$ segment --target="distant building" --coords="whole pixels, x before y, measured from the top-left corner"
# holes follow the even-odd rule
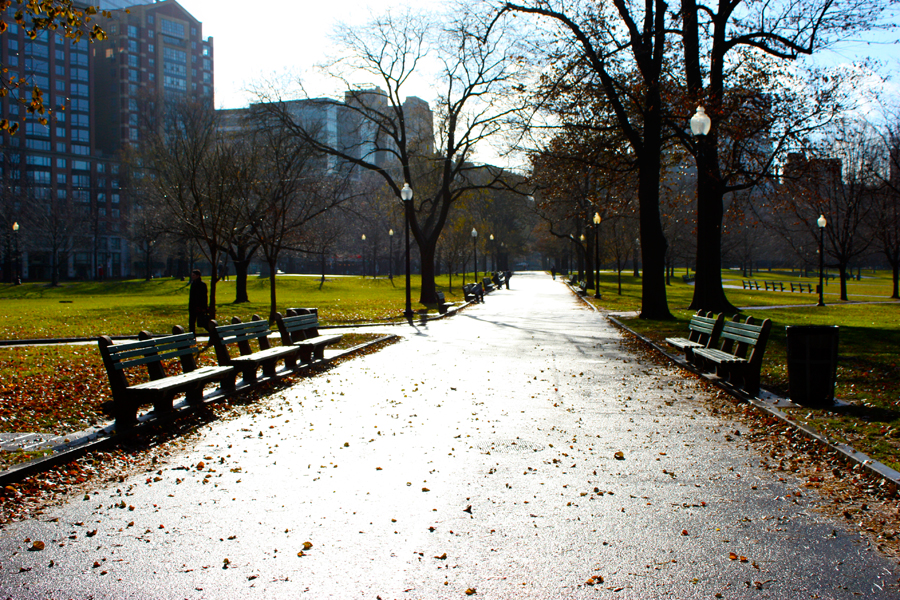
[[[132,271],[128,241],[127,200],[119,178],[119,153],[125,143],[137,140],[137,99],[146,93],[213,95],[213,39],[202,40],[202,25],[174,0],[141,4],[128,0],[103,0],[100,8],[113,11],[113,19],[100,21],[110,37],[106,42],[88,43],[86,36],[78,44],[57,31],[40,31],[34,40],[11,18],[18,8],[15,4],[7,9],[7,30],[0,35],[0,62],[9,74],[27,81],[18,91],[0,99],[2,117],[19,126],[17,134],[0,133],[0,247],[2,279],[9,282],[16,272],[26,279],[51,279],[54,267],[61,279],[129,276]],[[26,110],[34,85],[42,89],[44,105],[52,111],[45,125],[40,122],[41,115],[29,115]],[[20,226],[16,234],[11,230],[14,222]],[[75,2],[82,9],[91,2]]]
[[[395,146],[385,130],[394,126],[396,120],[392,114],[393,108],[384,92],[379,87],[369,88],[362,87],[345,92],[343,102],[327,98],[295,100],[284,102],[285,109],[295,122],[300,123],[309,130],[316,132],[321,141],[351,157],[367,161],[380,167],[389,167],[396,161]],[[407,147],[412,154],[431,155],[434,151],[433,113],[426,101],[416,97],[407,97],[402,106],[408,141]],[[218,110],[220,131],[224,133],[238,133],[244,126],[244,121],[254,109],[263,105],[253,105],[249,108]],[[347,162],[330,155],[326,160],[326,167],[330,172],[349,168]]]
[[[92,58],[95,64],[94,92],[96,108],[107,117],[97,122],[97,149],[110,154],[118,153],[126,144],[137,142],[139,138],[139,117],[142,101],[155,101],[167,98],[188,96],[208,98],[212,105],[214,98],[213,57],[213,38],[202,39],[202,24],[175,0],[165,0],[149,4],[129,4],[128,12],[121,10],[114,11],[112,21],[106,25],[108,40],[92,44]]]

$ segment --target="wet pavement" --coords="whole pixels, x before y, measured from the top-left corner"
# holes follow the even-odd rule
[[[740,426],[711,415],[698,398],[705,392],[673,368],[642,362],[622,345],[619,332],[547,275],[519,274],[510,285],[451,318],[409,328],[405,339],[376,353],[346,362],[266,399],[235,418],[205,426],[156,470],[130,477],[0,530],[0,596],[18,598],[439,598],[897,598],[900,569],[847,527],[813,510],[818,499],[798,481],[760,468],[761,457],[741,441]]]

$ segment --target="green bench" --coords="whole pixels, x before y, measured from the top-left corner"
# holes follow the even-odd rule
[[[133,426],[137,420],[137,413],[141,405],[152,403],[156,412],[172,411],[174,397],[183,392],[188,402],[202,401],[204,386],[218,382],[224,388],[233,388],[234,368],[230,366],[215,366],[197,367],[194,356],[199,353],[194,333],[184,333],[183,327],[176,326],[171,336],[154,337],[147,331],[140,332],[138,341],[115,344],[109,336],[99,336],[98,341],[99,350],[108,376],[113,398],[113,413],[119,430]],[[132,369],[145,366],[150,381],[132,384],[134,377]],[[175,359],[180,362],[181,373],[166,375],[166,362]]]
[[[445,314],[448,312],[449,308],[453,307],[453,303],[446,302],[446,297],[443,291],[436,292],[437,304],[439,314]]]
[[[210,342],[215,349],[218,365],[233,367],[242,373],[243,383],[252,384],[258,382],[257,369],[262,366],[264,378],[290,374],[300,368],[295,361],[301,349],[291,346],[271,346],[268,338],[271,333],[268,321],[262,319],[257,315],[253,315],[251,322],[242,322],[240,318],[234,317],[231,324],[219,325],[212,319],[208,326]],[[283,359],[286,371],[277,373],[277,362]],[[240,353],[236,356],[232,356],[229,346],[237,346]],[[254,352],[251,345],[255,339],[260,349]]]
[[[724,324],[724,315],[720,314],[714,318],[712,312],[698,311],[690,320],[688,327],[690,335],[686,338],[680,337],[665,338],[666,343],[682,351],[688,363],[694,363],[694,357],[693,353],[695,349],[716,347]]]
[[[313,309],[287,309],[286,316],[276,312],[275,323],[281,336],[282,346],[293,348],[299,351],[302,362],[308,364],[324,360],[324,351],[327,346],[340,342],[342,338],[342,334],[320,335],[318,331],[319,326],[317,312]]]
[[[771,326],[770,319],[765,319],[759,324],[754,324],[749,316],[745,322],[735,321],[725,321],[720,336],[722,343],[721,348],[698,348],[693,350],[695,360],[709,369],[714,369],[717,376],[727,380],[734,385],[742,388],[751,395],[755,396],[759,393],[761,365]]]

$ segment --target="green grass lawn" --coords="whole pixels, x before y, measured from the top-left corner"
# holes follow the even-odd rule
[[[0,329],[0,339],[8,340],[65,337],[95,337],[102,334],[133,335],[144,329],[157,333],[169,333],[174,324],[187,325],[188,282],[169,279],[66,283],[54,288],[42,282],[19,285],[0,284],[0,310],[4,316]],[[109,397],[109,386],[96,345],[88,344],[73,346],[0,347],[0,431],[69,433],[106,420],[100,407]],[[323,285],[319,278],[286,276],[278,278],[278,307],[281,311],[289,307],[317,307],[324,324],[348,324],[377,321],[401,320],[405,304],[404,279],[364,279],[357,277],[328,277]],[[250,303],[234,304],[235,281],[220,282],[217,291],[219,321],[226,321],[236,315],[247,321],[254,312],[267,317],[269,309],[269,280],[252,276],[248,281]],[[462,300],[461,279],[454,278],[452,292],[445,276],[437,279],[449,301]],[[420,277],[412,277],[413,310],[436,312],[436,306],[419,305]],[[347,334],[339,347],[349,347],[375,337],[367,334]],[[200,358],[212,359],[210,350]],[[6,457],[0,457],[0,463],[9,462]]]
[[[788,375],[786,365],[786,325],[839,325],[839,360],[836,389],[837,397],[854,404],[849,408],[828,410],[806,408],[789,410],[795,418],[808,422],[833,439],[847,443],[900,471],[900,322],[900,303],[889,298],[892,289],[890,272],[864,272],[862,281],[848,281],[848,302],[839,301],[839,282],[833,280],[825,288],[825,307],[816,307],[817,294],[742,290],[740,272],[722,271],[728,299],[742,309],[741,314],[759,319],[770,319],[773,325],[762,368],[762,386],[788,396]],[[688,309],[694,287],[683,282],[679,274],[667,289],[668,306],[677,320],[655,321],[632,318],[627,320],[630,327],[663,346],[665,337],[687,335],[687,323],[694,311]],[[590,300],[606,311],[636,311],[640,309],[640,279],[623,273],[623,294],[618,296],[614,274],[601,272],[601,300]],[[815,290],[817,278],[799,278],[787,272],[765,271],[753,275],[755,280],[810,282]],[[858,304],[853,302],[892,302],[888,304]]]
[[[133,335],[143,329],[156,333],[169,333],[173,325],[187,326],[188,282],[171,279],[156,279],[151,281],[137,280],[67,283],[54,287],[41,283],[28,283],[18,286],[7,284],[0,285],[0,314],[5,315],[0,327],[0,339],[22,339],[108,335]],[[278,277],[276,290],[279,311],[291,307],[318,307],[320,319],[324,324],[347,324],[377,321],[401,320],[405,305],[404,278],[395,277],[393,284],[387,278],[329,277],[322,285],[319,277]],[[247,320],[255,313],[268,316],[270,291],[268,278],[248,278],[249,303],[234,304],[235,290],[234,279],[217,285],[217,317],[220,323],[234,316]],[[448,301],[462,301],[461,279],[454,277],[452,292],[448,286],[448,278],[438,277],[438,289],[445,291]],[[437,311],[436,306],[419,305],[420,277],[412,277],[413,310]]]

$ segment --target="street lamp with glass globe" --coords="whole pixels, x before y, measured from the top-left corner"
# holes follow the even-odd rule
[[[393,285],[393,241],[394,231],[391,227],[389,230],[389,242],[390,246],[389,253],[389,279]]]
[[[824,232],[827,222],[823,214],[817,220],[817,225],[820,231],[819,244],[819,297],[817,306],[824,307],[824,292],[823,281],[824,259]]]
[[[19,224],[15,221],[12,227],[14,232],[15,238],[15,284],[20,286],[21,282],[21,274],[20,267],[21,259],[19,251]]]
[[[473,256],[474,276],[474,280],[477,284],[478,277],[477,264],[477,251],[476,244],[478,235],[477,230],[473,227],[471,232],[471,236],[473,240]]]
[[[406,181],[403,186],[400,192],[400,196],[404,206],[405,218],[405,245],[406,249],[405,254],[406,286],[406,304],[404,314],[407,320],[411,322],[412,318],[411,299],[410,264],[410,244],[409,240],[410,222],[410,213],[413,196],[413,190]]]

